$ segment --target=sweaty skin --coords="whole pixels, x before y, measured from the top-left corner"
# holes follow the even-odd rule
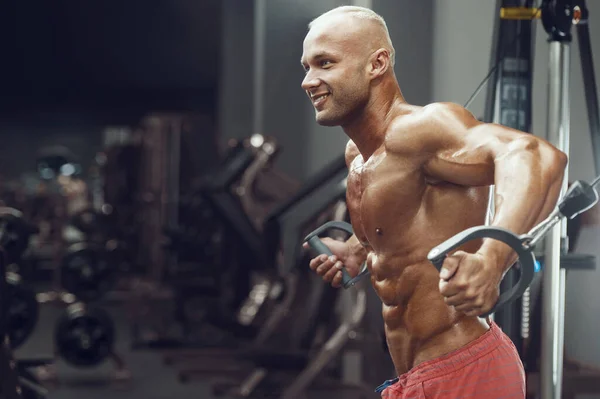
[[[347,183],[347,203],[355,235],[344,243],[323,239],[336,256],[317,256],[309,266],[334,286],[340,286],[342,263],[352,275],[356,275],[360,264],[365,260],[371,273],[371,282],[383,304],[383,315],[388,346],[398,376],[419,364],[462,347],[484,334],[490,327],[477,316],[492,308],[498,297],[500,280],[515,260],[515,254],[507,246],[494,240],[472,241],[446,259],[441,274],[426,259],[427,253],[434,247],[464,229],[485,223],[490,185],[495,185],[496,213],[491,225],[507,228],[517,234],[525,233],[550,214],[558,201],[567,157],[544,140],[500,125],[481,123],[462,107],[456,104],[438,103],[422,107],[408,104],[403,97],[391,65],[390,49],[377,24],[340,11],[322,16],[312,24],[304,42],[302,64],[306,72],[302,87],[314,104],[317,123],[329,126],[340,125],[350,139],[346,148],[346,159],[349,171]],[[367,44],[360,40],[365,37],[373,37]]]

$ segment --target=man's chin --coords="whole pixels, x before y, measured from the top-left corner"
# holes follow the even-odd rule
[[[316,121],[319,125],[331,127],[332,126],[337,126],[340,124],[337,118],[326,117],[325,115],[320,115],[317,113],[316,117]]]

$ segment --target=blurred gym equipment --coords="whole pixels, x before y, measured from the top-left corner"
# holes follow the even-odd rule
[[[363,359],[380,352],[381,336],[365,329],[366,293],[363,286],[349,295],[326,285],[306,267],[308,253],[302,249],[302,237],[327,220],[346,220],[345,195],[346,164],[340,156],[301,186],[274,166],[281,149],[274,139],[257,134],[240,141],[231,141],[221,160],[193,176],[182,159],[186,120],[182,115],[156,114],[144,118],[130,136],[101,150],[92,163],[98,171],[86,176],[63,165],[79,164],[67,149],[50,148],[40,152],[38,172],[44,175],[42,189],[24,202],[40,231],[33,235],[35,244],[27,250],[51,272],[50,288],[37,294],[37,304],[58,306],[61,312],[55,323],[52,341],[56,359],[62,359],[70,368],[95,370],[108,361],[112,363],[116,383],[132,378],[121,356],[115,353],[117,338],[114,323],[103,305],[116,304],[127,309],[131,330],[131,345],[134,350],[161,350],[165,361],[175,367],[181,382],[198,378],[213,382],[215,393],[258,395],[275,392],[290,397],[309,392],[342,390],[351,397],[371,393],[361,383]],[[56,384],[60,379],[56,366],[48,363],[37,368],[38,381]],[[13,312],[22,327],[14,336],[25,336],[34,311]],[[184,173],[188,182],[183,191]]]
[[[177,201],[178,209],[170,211],[180,214],[175,222],[165,219],[161,233],[166,235],[167,241],[159,250],[167,250],[162,272],[155,271],[153,279],[160,279],[165,290],[163,299],[155,296],[160,303],[176,298],[179,320],[161,320],[154,307],[154,314],[158,320],[151,320],[145,315],[152,305],[152,294],[149,289],[135,301],[134,311],[141,317],[134,317],[133,325],[134,347],[139,348],[147,346],[211,345],[215,337],[239,333],[245,334],[231,316],[248,293],[250,281],[250,271],[263,264],[256,238],[257,232],[245,209],[253,213],[251,217],[258,224],[264,216],[264,212],[294,192],[296,183],[273,170],[272,161],[278,151],[275,141],[256,135],[248,139],[233,144],[219,167],[200,179],[194,190]],[[182,324],[184,329],[183,335],[171,332],[174,324]],[[189,327],[192,323],[201,329],[192,332]],[[171,308],[166,305],[165,313],[173,313]],[[169,293],[170,288],[176,293],[176,297]],[[265,176],[279,176],[272,180]],[[193,312],[188,312],[192,303]],[[140,294],[139,286],[135,291]]]
[[[340,370],[333,365],[344,350],[349,350],[358,343],[359,331],[365,308],[365,294],[362,289],[342,306],[354,309],[337,323],[333,304],[340,300],[339,291],[328,286],[302,266],[308,261],[301,246],[301,239],[311,229],[325,220],[343,220],[346,216],[344,199],[346,171],[345,162],[341,156],[311,179],[290,199],[274,210],[267,218],[259,235],[244,212],[236,211],[227,198],[226,191],[212,199],[227,219],[258,253],[255,257],[263,259],[260,276],[237,313],[237,321],[241,324],[254,326],[256,330],[254,338],[245,343],[239,340],[236,347],[227,346],[223,348],[170,351],[165,355],[165,362],[178,364],[182,381],[198,378],[213,380],[215,394],[236,395],[258,397],[276,392],[290,398],[310,389],[342,390],[346,393],[355,392],[358,396],[369,390],[356,383],[335,378],[335,372],[323,373],[330,368]]]
[[[3,226],[4,234],[2,241],[2,245],[6,253],[6,261],[8,265],[20,263],[24,253],[28,247],[30,238],[39,231],[37,227],[26,221],[22,212],[16,209],[8,207],[0,207],[0,222]]]
[[[7,326],[7,333],[10,340],[10,345],[13,350],[22,345],[33,332],[37,324],[39,311],[39,305],[37,301],[35,292],[26,286],[22,279],[18,274],[11,272],[6,272],[7,294],[10,299],[8,305],[6,318]]]
[[[110,316],[100,308],[87,308],[83,303],[74,303],[66,308],[65,312],[58,321],[55,331],[55,343],[58,354],[70,364],[81,367],[89,367],[96,366],[110,356],[116,357],[113,351],[115,336],[115,328]],[[124,363],[117,358],[117,364]]]
[[[111,262],[110,249],[100,243],[88,242],[79,242],[70,245],[66,250],[63,256],[60,273],[61,279],[61,286],[69,292],[73,294],[80,300],[86,302],[90,302],[99,299],[111,290],[114,286],[117,271],[114,264]]]
[[[28,368],[47,364],[52,360],[46,359],[14,359],[12,350],[23,344],[33,331],[36,325],[38,313],[38,305],[34,293],[26,288],[19,275],[13,272],[8,272],[6,259],[10,259],[16,262],[20,261],[20,256],[23,252],[26,245],[22,244],[32,233],[34,229],[30,227],[25,229],[15,228],[15,225],[23,226],[27,225],[20,212],[14,209],[2,208],[0,215],[0,277],[0,293],[1,297],[0,306],[0,372],[3,376],[0,380],[0,394],[4,397],[12,399],[29,398],[38,398],[43,399],[47,393]]]
[[[36,295],[36,301],[44,305],[53,305],[64,309],[64,314],[56,322],[53,340],[55,357],[60,357],[74,368],[88,368],[95,367],[105,360],[110,359],[115,367],[114,379],[120,381],[128,379],[130,375],[123,361],[113,350],[115,338],[114,327],[109,315],[99,307],[89,308],[86,304],[99,301],[113,288],[116,282],[119,263],[115,254],[118,247],[110,221],[110,214],[93,208],[87,182],[81,177],[82,169],[74,154],[64,146],[51,146],[38,151],[37,170],[47,189],[46,196],[52,200],[43,202],[49,210],[37,214],[44,217],[36,220],[38,224],[47,226],[43,237],[39,237],[32,256],[38,260],[46,258],[51,275],[50,287]],[[54,362],[38,367],[37,374],[39,381],[56,385],[60,379]],[[47,252],[41,251],[45,247]]]
[[[37,188],[29,191],[14,189],[3,191],[3,197],[22,204],[35,228],[23,223],[23,215],[16,210],[6,211],[0,219],[9,231],[10,242],[5,242],[11,256],[11,269],[26,269],[41,285],[43,291],[32,297],[21,280],[11,274],[8,279],[16,299],[10,304],[13,346],[21,345],[35,326],[38,303],[62,307],[63,313],[56,321],[53,340],[55,355],[74,368],[96,368],[109,359],[115,367],[114,379],[119,382],[128,380],[131,376],[123,360],[114,350],[117,337],[111,316],[102,308],[117,301],[130,307],[134,316],[153,304],[153,299],[173,301],[174,295],[160,296],[174,287],[172,278],[177,270],[177,258],[164,252],[162,228],[177,225],[178,182],[180,178],[188,180],[196,172],[188,170],[181,174],[179,169],[197,165],[208,166],[208,162],[188,162],[191,154],[179,147],[197,133],[195,123],[204,123],[203,119],[179,114],[154,114],[144,118],[132,135],[120,135],[119,140],[107,130],[105,138],[107,147],[99,151],[93,160],[83,159],[65,146],[59,145],[42,148],[36,155]],[[39,379],[46,383],[58,383],[59,375],[54,364],[45,364],[37,370]],[[28,263],[23,263],[20,256],[27,250]],[[92,165],[89,171],[82,170],[85,164]],[[144,301],[145,292],[149,292],[150,300]],[[180,153],[186,154],[187,159],[181,159]],[[45,280],[47,270],[49,281]]]

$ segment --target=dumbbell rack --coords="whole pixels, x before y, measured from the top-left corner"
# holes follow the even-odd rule
[[[77,307],[79,312],[86,312],[86,304],[77,301],[75,295],[64,292],[48,292],[46,293],[38,294],[38,302],[41,304],[50,304],[65,308],[67,310]],[[39,380],[45,384],[56,387],[60,382],[59,374],[56,368],[55,361],[62,357],[55,341],[53,343],[53,361],[43,366],[38,368],[36,375]],[[111,350],[106,359],[112,362],[115,371],[112,375],[111,382],[118,386],[125,384],[131,381],[132,375],[125,362],[121,356],[116,351]]]
[[[10,298],[8,294],[8,285],[4,276],[7,274],[4,250],[0,246],[0,297],[2,306],[0,306],[0,338],[2,342],[0,344],[0,376],[0,397],[8,399],[18,399],[22,398],[23,385],[27,389],[33,391],[41,398],[45,397],[47,393],[44,388],[38,385],[34,378],[27,369],[31,367],[48,364],[51,360],[41,359],[30,359],[22,361],[15,360],[13,357],[7,330],[8,323],[7,320]],[[0,229],[0,238],[4,232],[3,225]]]
[[[13,358],[8,336],[7,325],[8,302],[10,299],[8,293],[8,286],[5,280],[6,268],[3,250],[0,254],[0,293],[2,306],[0,308],[0,336],[2,340],[0,347],[0,375],[3,375],[0,379],[0,395],[8,399],[21,398],[21,388],[19,383],[18,374],[15,362]]]
[[[86,304],[82,302],[72,293],[66,292],[62,284],[62,264],[66,251],[65,241],[62,236],[63,230],[68,222],[68,218],[66,214],[66,205],[62,196],[60,197],[62,200],[58,205],[59,210],[53,221],[54,225],[52,229],[54,233],[50,238],[54,248],[56,248],[52,263],[54,264],[52,275],[52,286],[50,290],[37,294],[37,300],[39,304],[53,305],[67,310],[71,307],[76,306],[80,306],[85,313],[86,309]],[[55,361],[61,356],[55,340],[53,349],[52,360],[37,368],[36,375],[37,379],[46,385],[56,387],[60,381],[59,374],[56,368]],[[115,370],[112,377],[112,381],[117,385],[120,385],[131,380],[131,373],[127,367],[123,359],[113,349],[107,358],[113,362]]]

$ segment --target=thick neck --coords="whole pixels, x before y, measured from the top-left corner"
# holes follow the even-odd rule
[[[371,98],[360,114],[341,127],[350,139],[354,142],[365,161],[372,156],[375,151],[383,144],[389,125],[397,114],[396,107],[406,103],[403,97],[399,87],[395,80],[392,81],[382,82],[373,91]]]

